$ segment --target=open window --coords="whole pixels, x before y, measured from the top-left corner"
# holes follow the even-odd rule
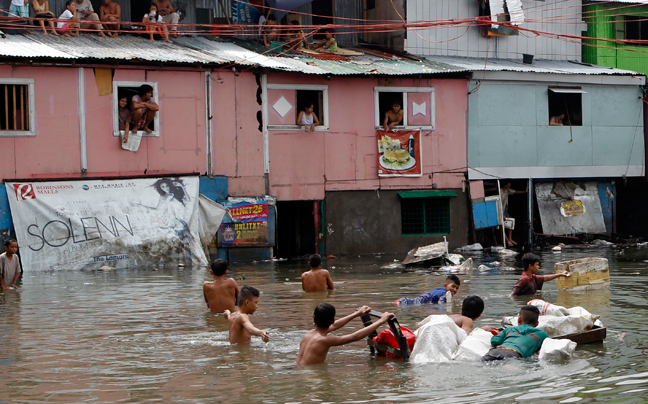
[[[616,39],[639,40],[648,40],[648,17],[640,16],[621,15],[617,16],[616,27]],[[628,45],[641,46],[646,46],[646,42],[632,42]]]
[[[315,127],[315,131],[327,131],[329,124],[328,95],[328,86],[308,85],[267,84],[268,94],[268,128],[272,130],[303,130],[302,126],[297,124],[297,119],[300,111],[304,111],[309,106],[313,105],[313,112],[319,121],[319,125]]]
[[[548,96],[548,104],[549,115],[548,119],[549,125],[556,121],[561,120],[562,126],[582,126],[583,121],[582,108],[582,95],[587,93],[580,87],[549,87]]]
[[[395,125],[393,129],[422,129],[435,130],[435,88],[403,87],[374,87],[374,94],[375,118],[375,127],[382,130],[386,113],[391,110],[394,103],[400,102],[403,110],[403,120],[399,125]]]
[[[134,96],[138,96],[143,85],[149,85],[153,90],[152,99],[154,102],[159,104],[157,83],[153,82],[141,82],[119,81],[113,81],[113,136],[119,136],[124,134],[124,130],[120,130],[120,119],[119,100],[124,97],[128,100],[126,108],[129,108],[133,112],[131,107],[133,98]],[[148,127],[151,133],[149,133],[141,128],[137,132],[143,136],[159,136],[160,133],[159,128],[159,110],[154,116]],[[132,125],[139,124],[134,122],[130,124]]]
[[[34,79],[0,79],[0,136],[35,136],[35,120],[34,87]]]
[[[401,229],[402,235],[440,235],[449,234],[451,230],[450,223],[450,198],[458,196],[452,191],[412,191],[398,192],[401,201]]]

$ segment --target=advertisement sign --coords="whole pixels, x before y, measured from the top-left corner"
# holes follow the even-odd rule
[[[411,130],[387,131],[377,130],[378,158],[378,177],[413,177],[422,176],[422,168],[421,137],[420,130]]]
[[[207,260],[200,244],[199,235],[201,230],[198,210],[199,182],[198,177],[177,177],[119,180],[86,180],[77,181],[5,183],[24,270],[80,269],[92,264],[108,263],[114,267],[124,267],[178,256],[178,251],[190,252],[192,259],[206,266]]]
[[[233,223],[222,223],[219,232],[219,238],[221,246],[225,247],[264,246],[268,245],[269,240],[268,231],[268,202],[248,202],[228,203],[227,206],[234,221]]]
[[[238,0],[232,2],[231,6],[232,16],[232,20],[234,24],[257,24],[261,15],[259,11],[249,0]]]

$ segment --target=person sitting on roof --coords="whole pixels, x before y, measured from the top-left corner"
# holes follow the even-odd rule
[[[337,52],[338,48],[336,40],[334,37],[333,33],[330,29],[326,29],[323,31],[327,37],[325,39],[312,47],[311,49],[316,50],[320,50],[327,52]]]
[[[9,9],[10,17],[18,16],[24,18],[29,18],[29,0],[12,0]]]
[[[74,0],[68,0],[66,3],[66,8],[63,12],[58,18],[59,22],[57,22],[57,30],[61,35],[69,37],[70,36],[79,36],[79,23],[69,23],[64,21],[76,19],[76,4]]]
[[[100,20],[102,21],[111,22],[111,24],[106,24],[106,27],[111,31],[107,31],[107,35],[113,37],[117,37],[120,27],[119,21],[121,20],[121,6],[115,2],[111,0],[103,0],[104,4],[100,6]]]
[[[149,34],[150,38],[150,41],[154,41],[154,34],[159,33],[165,41],[169,43],[173,43],[169,38],[169,33],[162,16],[158,14],[157,6],[155,3],[151,3],[149,12],[144,15],[141,22],[150,24],[146,26],[146,30]]]
[[[56,30],[53,19],[57,17],[55,15],[49,8],[49,4],[48,0],[32,0],[32,7],[36,15],[35,17],[42,29],[43,35],[48,35],[47,30],[45,26],[45,20],[47,20],[51,30],[52,35],[59,36],[58,32]]]
[[[305,35],[301,29],[299,20],[292,20],[291,25],[295,26],[295,27],[287,42],[288,47],[293,50],[299,50],[303,48],[309,49],[309,45]]]
[[[76,0],[76,7],[77,11],[75,19],[83,21],[88,21],[90,22],[81,23],[81,28],[86,29],[93,28],[98,31],[98,35],[102,37],[107,37],[103,31],[103,27],[102,24],[97,24],[94,22],[99,22],[99,17],[94,11],[93,7],[90,0]]]

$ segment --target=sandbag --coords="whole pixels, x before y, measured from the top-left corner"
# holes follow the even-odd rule
[[[446,315],[430,315],[420,323],[421,327],[415,331],[416,341],[410,359],[411,363],[447,362],[451,361],[455,352],[459,345],[466,337],[466,332],[456,325],[452,319]]]
[[[479,361],[491,348],[491,339],[493,334],[480,328],[475,328],[461,343],[453,355],[453,360],[460,361]]]
[[[551,316],[566,316],[570,314],[570,312],[567,308],[550,303],[540,299],[534,299],[530,301],[529,300],[528,304],[536,307],[539,309],[542,316],[546,315]]]
[[[576,349],[577,343],[566,339],[556,339],[548,338],[544,340],[539,353],[539,359],[543,361],[554,362],[560,362],[571,357]]]
[[[594,321],[591,316],[580,316],[571,315],[562,317],[550,316],[540,316],[537,328],[545,332],[551,337],[577,333],[590,330],[594,324]],[[505,328],[513,327],[518,325],[518,319],[517,315],[512,317],[504,317],[502,321],[502,326]]]

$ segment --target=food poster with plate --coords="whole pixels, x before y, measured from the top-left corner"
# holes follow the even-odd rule
[[[420,130],[409,130],[387,131],[377,130],[378,158],[378,177],[390,177],[409,176],[413,177],[422,176],[421,145],[421,134]]]

